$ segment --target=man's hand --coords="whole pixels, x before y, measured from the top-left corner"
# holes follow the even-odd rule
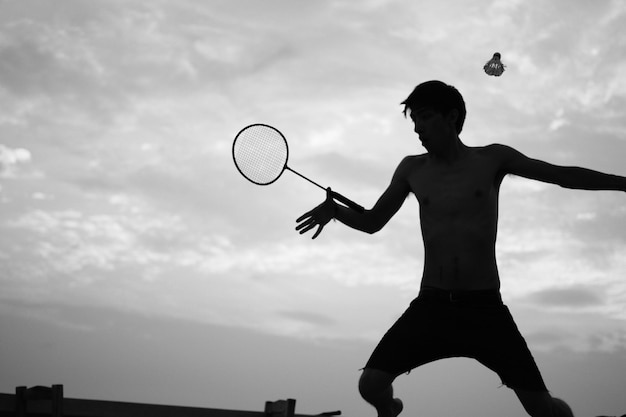
[[[332,196],[332,190],[328,187],[326,190],[326,200],[318,206],[299,217],[296,221],[298,224],[296,228],[300,234],[304,234],[317,226],[317,229],[312,237],[313,240],[320,234],[326,224],[335,216],[337,208]]]

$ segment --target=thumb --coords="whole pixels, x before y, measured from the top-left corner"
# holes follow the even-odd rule
[[[332,187],[327,187],[326,190],[326,200],[333,200],[333,192],[331,188]]]

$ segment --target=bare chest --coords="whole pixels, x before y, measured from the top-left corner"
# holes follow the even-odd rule
[[[494,209],[497,202],[498,183],[495,170],[491,165],[481,158],[473,158],[460,164],[449,166],[440,166],[432,164],[426,164],[413,172],[408,178],[410,187],[420,203],[421,212],[429,212],[436,213],[441,216],[467,214],[473,213],[484,210]]]

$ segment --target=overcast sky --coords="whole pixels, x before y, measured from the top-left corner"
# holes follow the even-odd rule
[[[470,147],[502,142],[538,159],[626,176],[626,4],[619,0],[491,0],[422,2],[393,0],[150,0],[0,0],[0,392],[13,392],[15,386],[63,383],[68,397],[261,410],[265,400],[296,397],[298,412],[315,413],[342,408],[345,415],[374,415],[355,390],[359,372],[379,338],[417,294],[423,259],[417,204],[413,195],[383,231],[370,237],[332,222],[315,241],[294,232],[296,218],[323,200],[324,192],[288,172],[272,185],[262,188],[246,181],[235,169],[231,155],[232,138],[242,127],[259,121],[282,129],[290,144],[289,166],[370,208],[376,202],[403,156],[424,152],[399,104],[419,82],[437,78],[458,87],[469,108],[462,139]],[[503,295],[535,355],[551,392],[570,401],[578,415],[626,414],[626,197],[625,193],[573,191],[509,176],[502,185],[498,253]],[[466,416],[525,415],[510,390],[500,387],[499,377],[469,360],[458,359],[429,365],[398,380],[409,413],[448,416],[461,410]],[[507,67],[502,77],[487,77],[481,67],[497,51]]]

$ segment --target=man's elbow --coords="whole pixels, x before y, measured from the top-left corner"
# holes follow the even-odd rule
[[[380,228],[377,228],[369,227],[365,229],[364,228],[364,233],[365,232],[371,235],[374,234],[380,230]]]
[[[373,234],[381,230],[384,226],[387,223],[388,219],[380,218],[376,213],[371,210],[366,210],[358,216],[351,218],[339,218],[340,221],[345,224],[356,230],[369,234]]]
[[[372,234],[376,233],[382,229],[386,223],[385,221],[381,221],[377,219],[373,219],[375,220],[370,221],[364,231],[368,233],[368,234]]]

